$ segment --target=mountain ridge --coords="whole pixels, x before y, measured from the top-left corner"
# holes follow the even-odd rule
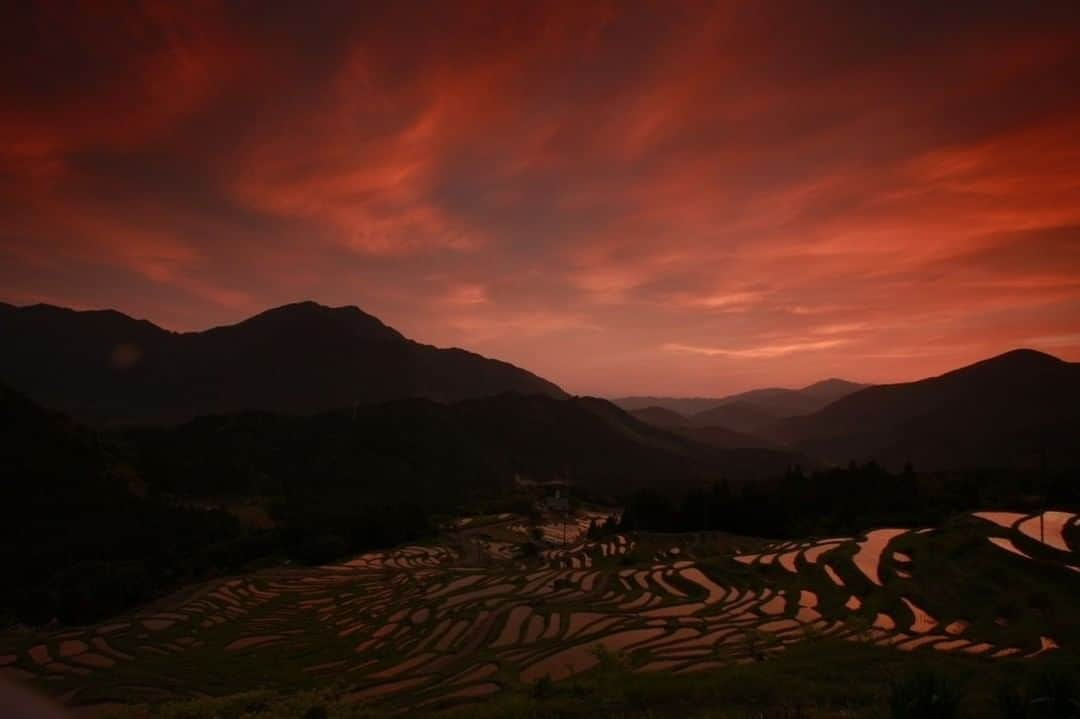
[[[1073,465],[1080,457],[1080,365],[1035,350],[1018,348],[938,375],[915,381],[871,386],[837,400],[813,414],[781,420],[763,432],[769,438],[832,462],[873,459],[894,467],[910,461],[923,468],[952,469],[991,466],[1036,467],[1047,463]]]
[[[0,334],[8,339],[9,350],[0,354],[0,376],[16,389],[83,422],[100,425],[154,422],[180,422],[200,415],[232,411],[259,410],[304,414],[352,404],[416,397],[451,401],[512,391],[563,397],[567,394],[555,384],[514,365],[459,348],[439,348],[412,340],[355,306],[329,307],[308,301],[271,308],[239,322],[191,332],[175,332],[113,310],[76,310],[41,304],[22,307],[0,305]]]
[[[712,428],[719,427],[742,434],[754,434],[760,428],[787,417],[810,413],[841,397],[869,386],[837,378],[828,378],[797,389],[771,387],[754,389],[717,398],[695,397],[690,398],[639,396],[616,398],[611,401],[628,411],[660,408],[675,412],[685,417],[690,425],[700,428]]]

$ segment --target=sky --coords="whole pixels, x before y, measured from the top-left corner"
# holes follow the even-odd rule
[[[829,376],[881,383],[926,377],[1019,346],[1080,361],[1080,2],[506,2],[63,2],[8,7],[0,35],[0,300],[16,304],[49,303],[84,309],[110,307],[178,331],[232,323],[272,306],[303,300],[360,307],[420,342],[465,348],[519,364],[577,394],[715,395],[761,386],[800,386]]]

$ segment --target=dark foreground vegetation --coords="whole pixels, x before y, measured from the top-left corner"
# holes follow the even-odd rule
[[[769,660],[690,675],[633,673],[621,658],[601,651],[598,668],[568,680],[524,685],[481,703],[438,712],[440,716],[486,719],[572,719],[598,717],[629,719],[658,719],[670,717],[693,719],[1070,719],[1080,716],[1080,674],[1075,664],[1050,658],[1033,661],[982,662],[931,652],[914,655],[862,644],[823,640],[802,643]],[[148,707],[133,707],[108,715],[120,719],[155,716],[177,719],[310,719],[333,718],[373,719],[400,715],[400,711],[347,702],[347,683],[285,694],[259,692]],[[408,712],[410,716],[428,716],[440,708]]]

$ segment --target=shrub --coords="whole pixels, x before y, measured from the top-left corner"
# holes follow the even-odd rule
[[[1002,688],[998,695],[998,705],[1001,716],[1005,719],[1080,719],[1080,698],[1073,678],[1060,672],[1050,670],[1042,673],[1029,680],[1023,691],[1011,686]]]
[[[603,644],[597,643],[591,649],[592,654],[595,656],[598,662],[598,671],[603,675],[616,675],[622,673],[628,668],[627,661],[624,655],[610,651]]]
[[[1056,671],[1047,671],[1037,676],[1028,691],[1027,702],[1029,712],[1028,716],[1039,719],[1080,719],[1080,694],[1072,677]]]
[[[1027,698],[1016,687],[1010,686],[1003,686],[999,688],[997,697],[1000,713],[1003,719],[1027,719],[1029,715]]]
[[[554,685],[549,675],[544,675],[532,686],[532,697],[538,700],[543,700],[549,698],[554,692]]]
[[[948,679],[929,671],[921,670],[891,684],[890,690],[889,705],[893,719],[950,719],[957,715],[962,694],[959,688]]]
[[[303,719],[327,719],[328,716],[327,711],[323,705],[314,705],[309,708],[306,711],[303,715]]]

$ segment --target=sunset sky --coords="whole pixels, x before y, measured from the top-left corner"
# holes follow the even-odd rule
[[[524,366],[575,393],[713,395],[765,385],[797,386],[833,375],[866,382],[914,379],[1023,345],[1080,361],[1080,2],[496,2],[37,2],[6,10],[0,33],[0,301],[118,309],[175,330],[204,329],[299,299],[358,306],[419,341],[460,346]]]

